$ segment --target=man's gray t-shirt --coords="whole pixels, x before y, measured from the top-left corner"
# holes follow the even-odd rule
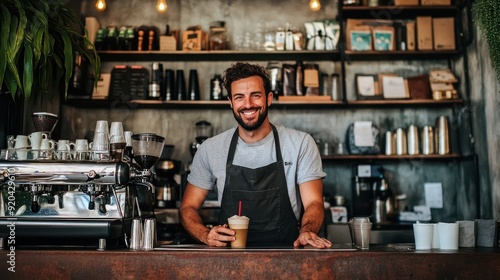
[[[301,206],[298,202],[298,185],[313,180],[323,178],[327,175],[322,171],[322,164],[319,152],[314,139],[307,133],[284,127],[276,124],[278,132],[289,196],[296,218],[300,218]],[[206,140],[202,143],[195,154],[187,180],[192,184],[203,189],[210,190],[217,188],[219,203],[222,198],[226,175],[226,164],[231,140],[236,128],[235,127]],[[257,168],[276,162],[276,152],[272,130],[267,136],[258,142],[247,143],[239,137],[234,159],[232,164],[249,168]]]

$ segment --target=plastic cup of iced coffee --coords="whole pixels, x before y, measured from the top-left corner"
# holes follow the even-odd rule
[[[227,219],[228,220],[229,228],[235,231],[235,241],[231,241],[231,248],[245,248],[247,239],[249,222],[249,218],[245,216],[241,216],[235,215]]]

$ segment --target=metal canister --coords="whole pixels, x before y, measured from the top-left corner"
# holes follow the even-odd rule
[[[449,132],[449,125],[448,118],[445,116],[441,116],[437,118],[436,125],[435,145],[437,149],[437,153],[441,155],[449,154],[450,153]]]
[[[406,155],[407,153],[407,142],[405,130],[402,128],[398,128],[396,131],[396,154],[399,155]]]
[[[394,155],[396,152],[394,135],[393,134],[391,131],[387,131],[385,134],[385,154],[388,155]]]
[[[413,125],[410,125],[407,132],[408,152],[409,155],[415,155],[419,154],[419,145],[418,130],[417,126]]]
[[[434,130],[432,126],[427,125],[423,127],[421,135],[422,151],[423,154],[426,155],[434,154],[435,152],[434,139]]]

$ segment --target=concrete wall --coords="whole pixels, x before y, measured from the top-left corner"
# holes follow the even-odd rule
[[[470,149],[468,144],[464,144],[464,139],[468,141],[468,134],[457,129],[465,125],[468,117],[472,116],[476,150],[479,156],[480,176],[480,187],[476,184],[473,161],[411,161],[383,162],[390,187],[397,193],[408,195],[408,206],[425,204],[423,182],[443,182],[444,209],[432,209],[433,221],[453,221],[461,219],[490,218],[497,207],[499,199],[498,183],[500,179],[495,173],[499,163],[495,156],[499,147],[499,129],[494,125],[500,119],[496,110],[498,102],[498,84],[490,67],[485,43],[480,36],[469,49],[469,62],[472,79],[472,105],[470,110],[439,108],[426,109],[418,108],[364,109],[272,109],[270,116],[272,122],[310,132],[315,138],[330,141],[343,141],[347,126],[357,120],[373,120],[382,132],[415,124],[419,126],[434,125],[437,117],[441,115],[449,115],[453,131],[453,151]],[[94,1],[82,1],[82,13],[86,16],[94,16],[98,18],[102,26],[115,25],[157,25],[163,32],[166,24],[183,30],[188,26],[200,24],[207,31],[210,22],[216,20],[226,20],[230,38],[234,38],[237,32],[252,31],[257,22],[274,27],[288,23],[301,27],[305,21],[336,18],[337,13],[337,1],[322,1],[325,8],[316,14],[308,10],[308,0],[294,1],[253,1],[231,0],[223,1],[167,0],[168,10],[166,14],[159,14],[154,9],[154,1],[133,0],[129,1],[107,0],[108,9],[102,13],[95,12]],[[154,132],[166,137],[168,143],[175,145],[174,157],[186,163],[190,162],[189,145],[195,138],[194,123],[202,119],[210,121],[218,133],[236,125],[229,109],[203,110],[139,109],[125,108],[85,109],[63,106],[61,125],[61,138],[74,139],[83,137],[93,129],[97,120],[122,121],[126,130],[137,132]],[[401,71],[405,73],[422,73],[442,62],[424,63],[417,61],[404,62],[367,62],[353,64],[347,78],[347,97],[354,100],[353,73],[376,73],[382,71]],[[324,168],[328,175],[325,181],[325,192],[332,196],[338,194],[343,195],[350,199],[353,162],[324,161]],[[198,69],[202,99],[208,99],[208,81],[215,73],[221,73],[232,62],[164,62],[164,68],[179,69]],[[319,62],[321,71],[328,73],[340,72],[339,62]],[[110,72],[114,63],[103,64],[103,72]],[[149,66],[149,63],[125,62],[120,64]],[[476,201],[478,190],[481,198],[478,213]],[[268,61],[260,61],[264,66]]]

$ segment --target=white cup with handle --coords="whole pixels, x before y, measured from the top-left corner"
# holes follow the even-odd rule
[[[40,149],[41,150],[53,150],[55,145],[55,142],[52,140],[45,138],[41,140]]]
[[[68,140],[59,140],[57,143],[57,150],[56,155],[57,159],[62,160],[70,160],[71,158],[71,150],[70,141]]]
[[[47,133],[39,132],[32,132],[28,137],[29,140],[31,144],[31,148],[34,150],[38,150],[41,148],[42,140],[44,139],[48,139],[48,135]]]
[[[75,161],[76,160],[88,160],[89,158],[90,153],[89,150],[89,144],[87,139],[76,139],[74,145],[74,152],[73,152]]]
[[[15,143],[14,148],[17,149],[25,149],[29,147],[30,147],[29,140],[28,136],[24,135],[17,135],[15,139]]]

